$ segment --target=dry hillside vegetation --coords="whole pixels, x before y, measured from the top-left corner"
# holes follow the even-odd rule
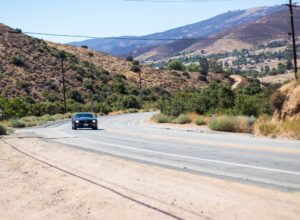
[[[300,82],[298,81],[294,81],[281,87],[273,99],[275,99],[277,104],[278,109],[276,111],[274,115],[273,120],[276,121],[291,120],[300,119]]]
[[[11,97],[25,96],[30,95],[36,99],[43,100],[47,93],[52,92],[57,94],[61,89],[61,66],[59,54],[62,50],[66,51],[65,70],[66,68],[66,81],[68,88],[75,88],[81,92],[85,97],[89,97],[90,92],[97,93],[99,90],[106,94],[110,94],[111,90],[110,86],[116,77],[125,79],[127,86],[133,90],[137,88],[138,74],[131,71],[132,63],[123,59],[110,56],[83,48],[79,48],[48,42],[19,33],[12,29],[0,23],[0,74],[1,78],[0,85],[1,89],[0,96]],[[191,74],[189,78],[181,72],[156,70],[142,64],[140,67],[141,71],[143,88],[149,88],[158,87],[166,90],[172,92],[192,87],[200,88],[206,85],[204,82],[199,81],[197,75]],[[213,78],[217,77],[222,80],[222,77],[213,74]]]

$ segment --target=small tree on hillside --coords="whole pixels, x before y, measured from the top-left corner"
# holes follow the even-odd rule
[[[137,73],[138,73],[139,79],[139,88],[141,92],[142,89],[142,81],[141,70],[140,66],[136,65],[134,65],[131,67],[131,71]]]
[[[209,69],[209,63],[207,59],[205,58],[200,58],[199,62],[200,68],[199,66],[199,71],[201,75],[205,75],[205,77],[208,73]]]

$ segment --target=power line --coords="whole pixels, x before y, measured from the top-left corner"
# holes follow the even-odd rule
[[[157,3],[196,3],[209,2],[207,3],[216,2],[230,2],[235,0],[124,0],[122,1],[133,2],[148,3],[152,2]]]
[[[224,39],[249,39],[254,38],[273,37],[277,37],[287,35],[289,34],[287,33],[270,34],[252,35],[237,36],[229,37],[216,37],[196,38],[157,38],[137,37],[100,37],[96,36],[80,35],[59,34],[49,33],[35,32],[31,32],[25,31],[21,33],[32,35],[50,36],[59,37],[63,37],[78,38],[106,40],[123,40],[144,41],[208,41]],[[9,32],[12,33],[20,34],[19,32],[11,31]]]

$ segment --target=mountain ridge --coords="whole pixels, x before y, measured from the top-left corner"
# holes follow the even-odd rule
[[[230,11],[213,17],[202,21],[187,25],[171,29],[166,31],[160,32],[138,37],[133,35],[132,38],[143,39],[162,39],[201,38],[210,36],[210,35],[218,33],[226,29],[253,21],[273,13],[283,10],[283,6],[272,6],[270,7],[261,7],[242,10]],[[175,41],[169,40],[171,41],[158,41],[160,40],[153,41],[149,40],[145,41],[137,40],[101,39],[92,39],[78,42],[72,42],[69,44],[76,46],[86,45],[90,48],[94,50],[103,52],[119,56],[124,56],[131,54],[134,56],[139,56],[142,51],[153,48],[157,46],[160,47],[160,46],[169,44]]]

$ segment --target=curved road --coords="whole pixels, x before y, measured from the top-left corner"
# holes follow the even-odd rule
[[[266,138],[253,137],[249,135],[241,134],[234,134],[214,132],[194,132],[175,129],[168,129],[158,126],[150,125],[143,122],[154,113],[138,113],[134,114],[113,116],[104,116],[99,118],[99,130],[95,131],[89,130],[72,130],[70,122],[60,122],[53,125],[40,128],[28,129],[21,131],[26,133],[30,132],[43,138],[47,138],[51,140],[93,151],[106,153],[143,162],[182,170],[188,172],[194,172],[198,174],[214,176],[220,178],[260,185],[266,187],[274,187],[283,190],[291,190],[300,191],[300,141],[282,140],[277,140]]]

